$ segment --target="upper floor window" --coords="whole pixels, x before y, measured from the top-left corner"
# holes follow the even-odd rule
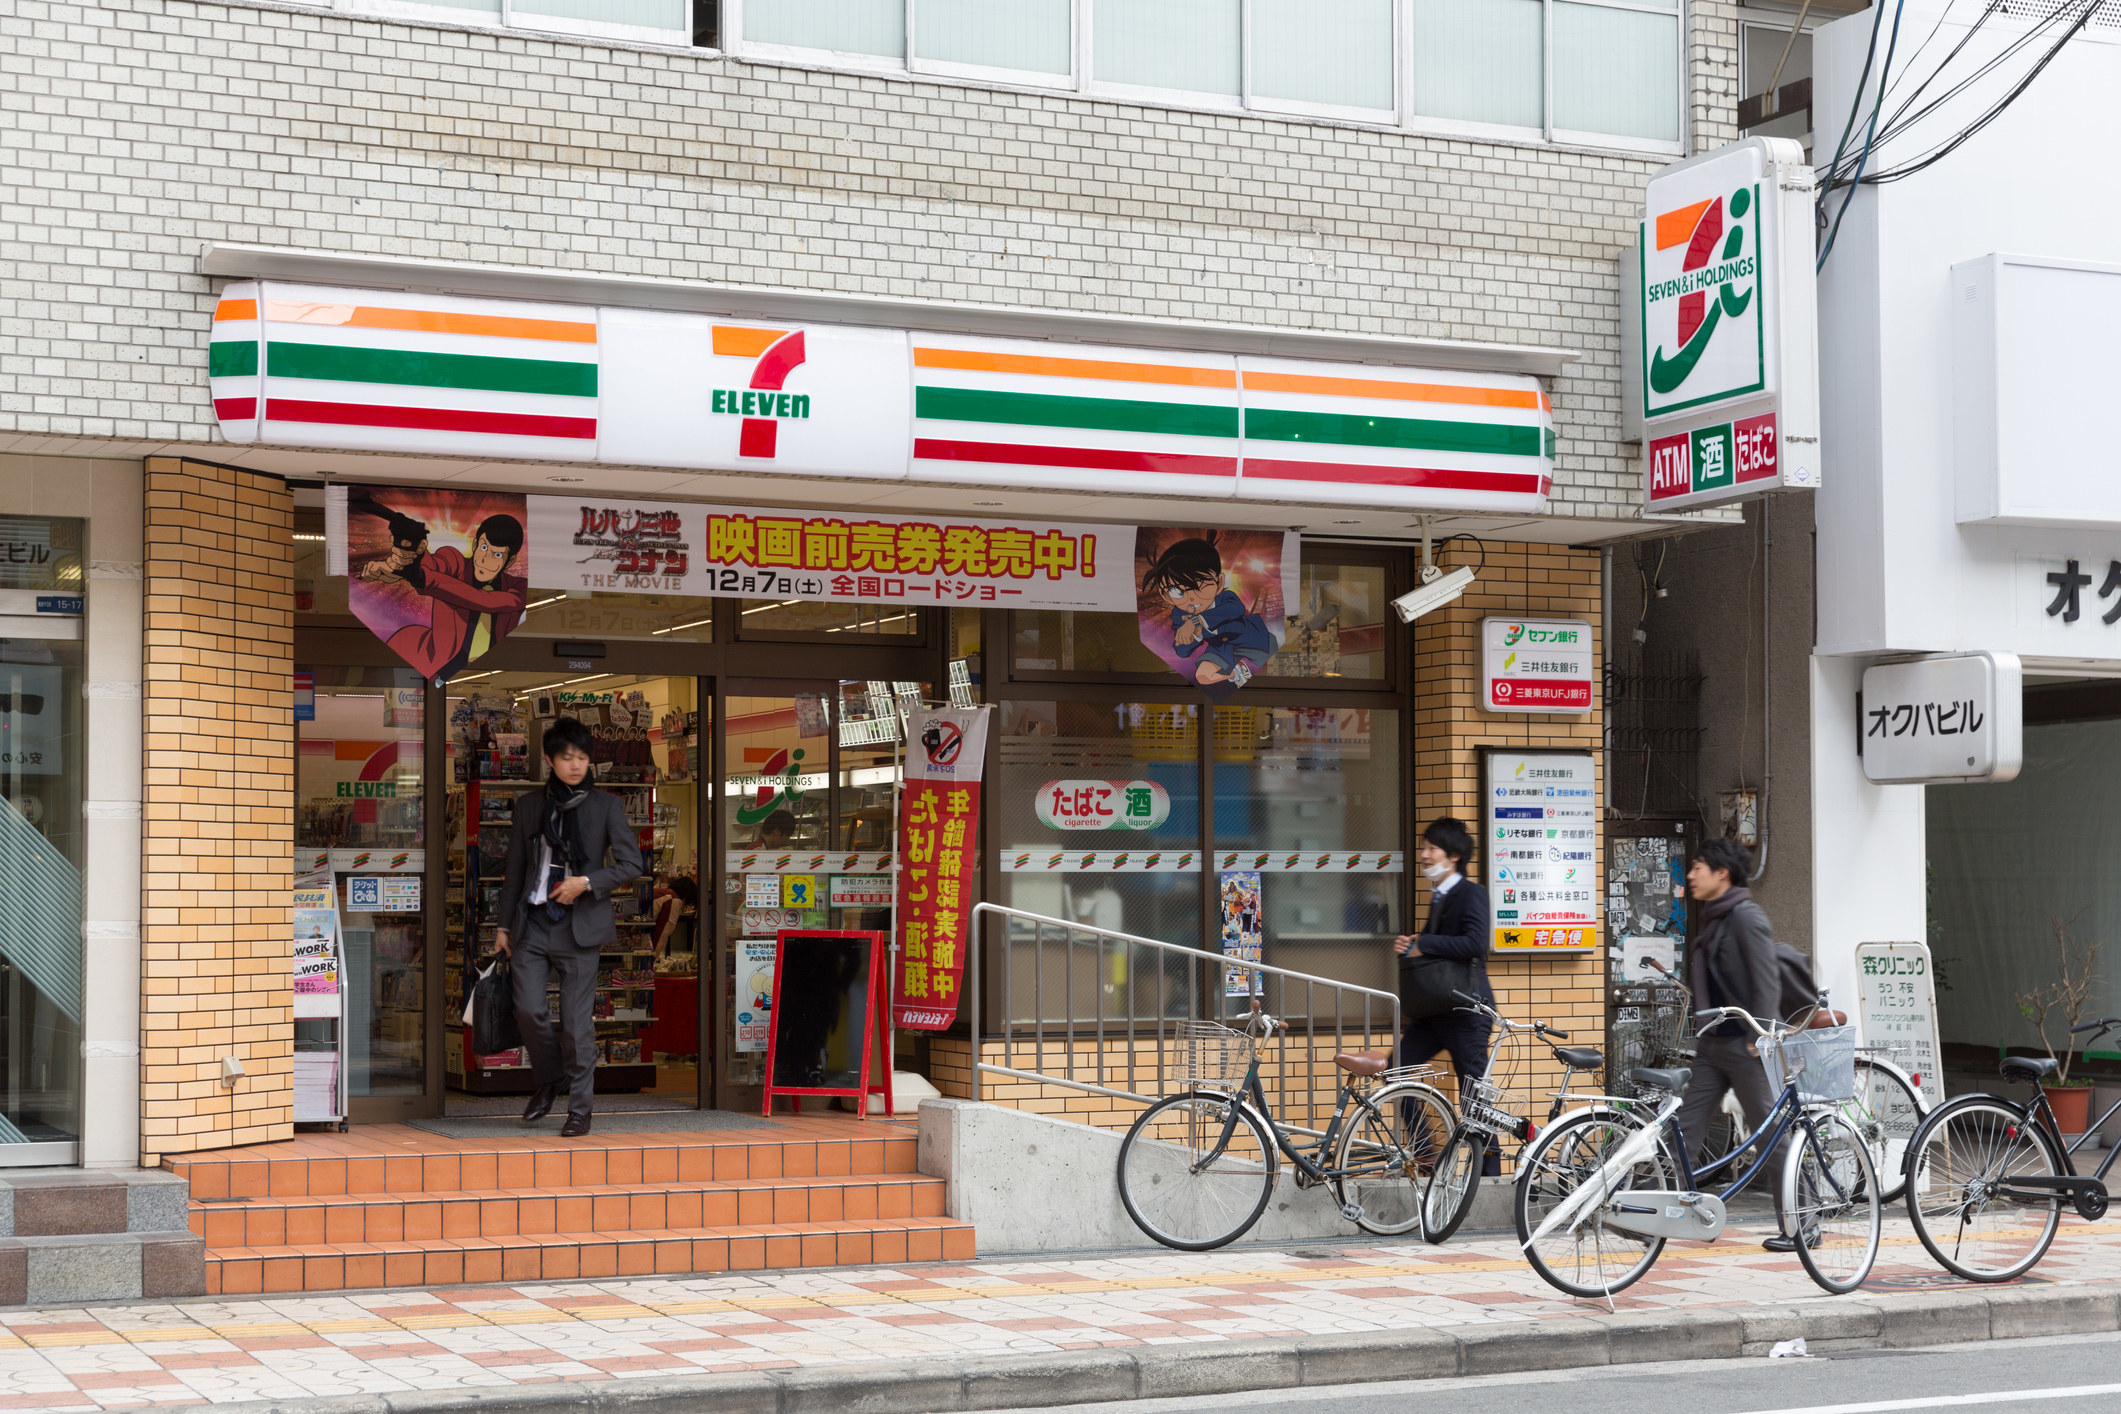
[[[696,8],[716,11],[709,30],[740,57],[840,63],[1203,106],[1327,117],[1495,136],[1526,137],[1677,152],[1681,146],[1684,104],[1681,0],[718,0],[692,0]],[[546,6],[649,5],[661,0],[535,0]]]

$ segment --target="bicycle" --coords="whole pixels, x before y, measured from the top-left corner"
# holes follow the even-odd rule
[[[1719,1194],[1702,1192],[1675,1120],[1689,1073],[1683,1069],[1635,1069],[1627,1078],[1666,1097],[1649,1121],[1589,1111],[1563,1119],[1546,1130],[1524,1155],[1514,1193],[1514,1212],[1521,1245],[1534,1269],[1552,1286],[1575,1297],[1609,1297],[1641,1279],[1671,1238],[1713,1242],[1725,1230],[1727,1202],[1759,1173],[1785,1135],[1794,1130],[1783,1164],[1779,1215],[1810,1278],[1836,1295],[1857,1289],[1873,1267],[1881,1237],[1881,1205],[1868,1147],[1835,1107],[1854,1090],[1853,1037],[1844,1027],[1831,1032],[1762,1024],[1738,1008],[1719,1008],[1696,1014],[1707,1021],[1700,1034],[1726,1018],[1749,1024],[1779,1098],[1767,1118],[1742,1145],[1758,1145],[1751,1167]]]
[[[1880,1188],[1880,1203],[1896,1203],[1905,1192],[1904,1157],[1915,1130],[1932,1109],[1921,1091],[1919,1074],[1909,1072],[1897,1062],[1906,1049],[1885,1042],[1856,1046],[1854,1091],[1838,1108],[1864,1138]],[[1743,1130],[1743,1111],[1734,1113],[1735,1099],[1727,1095],[1724,1110],[1712,1118],[1705,1142],[1710,1149],[1721,1148],[1722,1156],[1696,1166],[1696,1179],[1710,1179],[1741,1159],[1747,1148],[1737,1137]],[[1653,959],[1644,960],[1661,974],[1691,1007],[1691,992],[1678,976]],[[1655,1063],[1660,1066],[1681,1065],[1691,1058],[1689,1050],[1667,1045],[1668,1056]]]
[[[1430,1243],[1442,1243],[1454,1235],[1473,1207],[1486,1154],[1505,1134],[1519,1141],[1519,1159],[1536,1132],[1529,1120],[1511,1114],[1508,1107],[1515,1097],[1494,1083],[1494,1072],[1503,1045],[1520,1033],[1568,1041],[1569,1033],[1539,1022],[1521,1023],[1504,1018],[1495,1008],[1463,993],[1453,993],[1464,1005],[1458,1009],[1486,1015],[1499,1026],[1499,1034],[1489,1051],[1486,1067],[1479,1077],[1460,1077],[1460,1118],[1423,1187],[1421,1203],[1421,1236]],[[1606,1060],[1599,1050],[1555,1045],[1549,1040],[1550,1052],[1565,1068],[1561,1090],[1554,1092],[1545,1122],[1551,1125],[1571,1099],[1611,1102],[1612,1096],[1575,1094],[1570,1088],[1576,1073],[1602,1070]]]
[[[1905,1161],[1906,1205],[1918,1237],[1930,1254],[1953,1275],[1975,1282],[2003,1282],[2025,1273],[2044,1256],[2057,1233],[2064,1199],[2088,1222],[2103,1217],[2110,1201],[2104,1179],[2121,1154],[2114,1148],[2091,1175],[2079,1175],[2073,1158],[2121,1108],[2121,1101],[2092,1123],[2075,1145],[2066,1145],[2041,1082],[2059,1067],[2054,1058],[2006,1057],[1998,1068],[2003,1079],[2033,1086],[2029,1104],[1984,1092],[1959,1096],[1945,1102],[1925,1119],[1909,1144]],[[2092,1033],[2090,1045],[2121,1024],[2119,1017],[2072,1027],[2072,1034]]]
[[[1333,1064],[1345,1074],[1334,1115],[1315,1144],[1297,1146],[1277,1121],[1259,1079],[1259,1041],[1288,1027],[1260,1009],[1257,999],[1242,1031],[1211,1022],[1186,1022],[1181,1029],[1186,1090],[1159,1101],[1138,1117],[1121,1143],[1118,1161],[1119,1193],[1132,1221],[1156,1242],[1182,1251],[1211,1251],[1238,1239],[1258,1221],[1274,1189],[1279,1154],[1294,1165],[1298,1187],[1330,1186],[1343,1217],[1377,1236],[1401,1235],[1419,1225],[1419,1181],[1458,1122],[1456,1107],[1427,1079],[1432,1067],[1391,1067],[1389,1054],[1336,1054]]]

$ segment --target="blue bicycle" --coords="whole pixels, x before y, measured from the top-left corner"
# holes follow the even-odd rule
[[[1634,1069],[1628,1079],[1662,1097],[1650,1119],[1596,1109],[1557,1120],[1523,1155],[1515,1190],[1516,1229],[1530,1265],[1552,1286],[1575,1297],[1609,1297],[1639,1280],[1653,1265],[1669,1238],[1713,1242],[1726,1229],[1726,1203],[1757,1176],[1786,1136],[1778,1212],[1807,1272],[1821,1288],[1838,1295],[1858,1288],[1872,1269],[1880,1241],[1881,1203],[1877,1177],[1863,1136],[1837,1109],[1855,1092],[1853,1027],[1808,1032],[1809,1012],[1796,1026],[1764,1025],[1740,1009],[1722,1008],[1696,1013],[1712,1027],[1727,1018],[1743,1021],[1756,1032],[1761,1060],[1780,1096],[1766,1121],[1736,1147],[1755,1149],[1751,1166],[1719,1193],[1702,1192],[1675,1120],[1689,1076],[1687,1069]]]

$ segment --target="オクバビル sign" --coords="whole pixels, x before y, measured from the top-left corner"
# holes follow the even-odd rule
[[[1868,668],[1863,675],[1859,745],[1865,777],[1875,783],[2005,782],[2016,778],[2022,763],[2022,666],[2016,654],[1983,653],[1938,656]]]
[[[1775,490],[1816,487],[1819,473],[1815,278],[1810,234],[1811,176],[1797,143],[1755,137],[1665,168],[1649,185],[1634,267],[1626,272],[1634,293],[1635,316],[1628,331],[1627,382],[1639,386],[1646,466],[1645,503],[1660,511],[1712,504]]]

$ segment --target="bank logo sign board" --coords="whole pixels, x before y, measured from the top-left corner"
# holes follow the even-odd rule
[[[1587,620],[1531,620],[1491,617],[1483,620],[1483,707],[1493,712],[1589,713],[1594,705],[1593,631]]]
[[[208,373],[220,429],[230,443],[876,481],[1441,510],[1539,513],[1552,480],[1555,438],[1551,401],[1533,377],[812,323],[772,325],[699,314],[255,282],[227,286],[216,305]]]
[[[1667,168],[1649,184],[1633,277],[1635,308],[1630,344],[1630,382],[1639,384],[1645,431],[1646,503],[1651,509],[1672,510],[1742,499],[1772,490],[1815,487],[1818,480],[1816,318],[1810,225],[1810,171],[1797,144],[1778,139],[1751,139]]]

